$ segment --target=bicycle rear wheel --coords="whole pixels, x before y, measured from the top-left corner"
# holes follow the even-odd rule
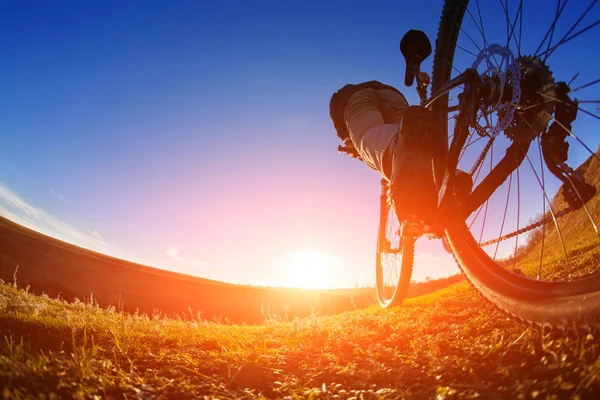
[[[380,216],[376,256],[376,291],[378,302],[383,309],[400,305],[406,297],[412,273],[414,258],[414,248],[415,238],[410,237],[400,238],[400,224],[394,211],[387,201],[386,185],[382,181],[382,191],[380,203]]]
[[[432,91],[470,67],[498,82],[497,100],[482,106],[462,152],[458,167],[471,175],[475,189],[466,197],[455,201],[449,208],[446,234],[459,266],[484,297],[518,319],[554,327],[597,326],[600,315],[600,197],[600,156],[590,145],[598,146],[598,139],[592,135],[600,129],[600,100],[593,100],[600,81],[595,66],[589,63],[589,49],[599,40],[600,11],[593,0],[574,4],[559,0],[542,8],[523,0],[503,0],[497,3],[462,0],[446,0],[439,27],[433,66]],[[434,102],[432,108],[440,125],[452,133],[461,87]],[[578,113],[573,123],[564,124],[563,111]],[[581,96],[578,103],[570,102],[576,96]]]

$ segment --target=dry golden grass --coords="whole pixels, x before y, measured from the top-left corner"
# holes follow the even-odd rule
[[[510,321],[478,297],[468,285],[462,283],[423,297],[409,300],[400,308],[385,311],[375,307],[323,317],[316,315],[289,321],[265,315],[261,326],[237,325],[202,319],[199,315],[185,315],[175,318],[153,315],[129,314],[80,302],[69,303],[27,292],[6,284],[0,286],[0,384],[5,398],[31,398],[43,394],[48,398],[257,398],[412,398],[423,399],[486,398],[598,398],[600,394],[600,343],[595,336],[552,337]]]

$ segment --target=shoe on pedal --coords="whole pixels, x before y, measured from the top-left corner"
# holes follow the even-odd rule
[[[406,110],[402,119],[400,126],[393,158],[392,177],[390,184],[390,190],[392,205],[400,221],[405,220],[408,215],[413,215],[422,220],[431,222],[435,217],[437,206],[437,191],[434,181],[432,160],[436,144],[435,139],[439,140],[441,136],[435,123],[435,119],[431,111],[423,107],[417,106],[410,106]]]

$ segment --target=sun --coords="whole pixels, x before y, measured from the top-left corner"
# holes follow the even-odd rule
[[[329,255],[317,251],[309,250],[302,250],[288,254],[288,259],[286,260],[288,280],[288,286],[305,289],[320,289],[331,288],[335,286],[335,267],[342,262]]]

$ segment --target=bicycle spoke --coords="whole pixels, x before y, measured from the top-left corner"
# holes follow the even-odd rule
[[[539,54],[539,57],[546,55],[546,56],[543,61],[546,62],[547,60],[550,56],[557,48],[561,46],[582,34],[599,25],[600,24],[600,20],[598,20],[593,23],[582,29],[576,33],[570,36],[560,40],[558,43],[549,50],[543,53]]]
[[[484,47],[489,47],[489,45],[485,36],[483,32],[483,26],[481,27],[478,25],[469,9],[467,8],[466,10],[472,20],[474,24],[477,28],[479,32],[482,36],[484,43]],[[480,54],[482,52],[482,50],[468,33],[461,27],[461,31],[468,37],[471,42],[477,49]],[[493,57],[496,67],[500,68],[499,67],[496,59]],[[466,51],[465,49],[456,44],[456,47],[460,48]],[[476,55],[470,52],[468,52],[476,57],[478,57]],[[488,62],[488,64],[488,69],[490,66]],[[478,6],[478,1],[476,1],[476,2]]]
[[[521,203],[520,190],[520,166],[516,168],[517,184],[517,225],[516,230],[519,231],[520,217],[520,207]],[[512,269],[514,272],[517,258],[518,242],[519,236],[518,234],[515,238],[515,247],[513,259],[513,264]]]
[[[566,263],[567,263],[569,279],[571,278],[571,266],[562,235],[562,233],[559,226],[558,221],[550,200],[548,196],[532,163],[528,156],[525,156],[541,188],[549,208],[554,224],[556,228],[558,237],[564,254]]]
[[[499,66],[496,58],[496,54],[492,54],[491,56],[494,60],[499,69],[501,70],[505,60],[502,56]],[[506,22],[506,30],[507,38],[509,37],[508,34],[509,19],[507,15]],[[501,0],[499,0],[501,6],[504,8],[504,4],[502,2],[503,0]],[[508,14],[508,4],[506,4],[506,11]],[[505,2],[508,0],[504,0],[505,1]]]
[[[600,83],[600,79],[598,79],[583,85],[577,88],[570,90],[569,94],[580,90],[596,84],[599,83]]]
[[[573,105],[569,103],[567,103],[559,99],[544,93],[538,91],[537,93],[543,96],[552,100],[553,101],[557,101],[568,105],[572,107],[573,107]],[[580,107],[577,107],[578,110],[590,116],[599,120],[600,120],[600,116],[594,114]],[[549,115],[547,112],[545,114]]]
[[[465,152],[468,146],[469,147],[474,136],[473,132],[471,130],[470,132],[467,141],[465,145],[461,151],[460,156],[459,154],[458,162],[460,162],[465,153]]]
[[[484,138],[483,136],[479,136],[479,137],[470,143],[465,146],[464,149],[465,150],[472,145],[476,143],[480,140]]]
[[[578,110],[596,119],[600,120],[600,116],[596,115],[591,112],[581,108],[577,108],[580,109]]]
[[[471,176],[479,169],[493,144],[495,137],[491,137],[479,156],[469,173]],[[484,137],[481,137],[476,140],[479,140],[483,138]]]
[[[478,243],[481,244],[482,239],[485,228],[486,221],[487,219],[487,215],[489,202],[489,198],[487,199],[485,203],[485,207],[482,225],[481,231]],[[492,151],[490,154],[490,171],[492,170],[493,164],[493,141],[492,144]]]
[[[507,42],[507,47],[509,46],[511,38],[512,38],[514,33],[517,22],[517,21],[522,13],[523,0],[520,0],[520,3],[513,23],[512,24],[511,32],[510,33]],[[517,40],[515,36],[515,42],[517,46],[518,57],[521,57],[522,53],[521,52],[521,39]]]
[[[563,40],[567,41],[569,40],[565,40],[566,37],[578,26],[581,21],[588,13],[591,9],[597,2],[597,0],[593,0],[585,11],[561,39],[560,41],[559,39],[559,44],[556,46],[551,50],[550,49],[550,45],[546,52],[547,54],[543,61],[545,62],[552,53],[560,44]],[[582,33],[593,26],[591,26],[587,28],[579,32]],[[578,35],[574,35],[575,38]]]
[[[506,24],[506,28],[507,42],[506,47],[508,47],[510,42],[510,36],[509,32],[510,28],[510,19],[508,9],[508,5],[507,0],[503,0],[507,3],[506,4],[501,0],[499,0],[501,6],[505,14],[506,18],[505,20]],[[503,65],[504,59],[503,57],[499,68],[501,69]]]
[[[542,149],[540,136],[538,134],[537,138],[539,158],[540,159],[541,181],[540,185],[542,192],[542,222],[545,218],[546,212],[546,205],[545,198],[546,200],[545,182],[544,165]],[[542,224],[542,235],[540,253],[540,259],[538,267],[537,280],[540,280],[541,276],[541,270],[543,263],[543,259],[545,239],[545,230],[546,224],[544,221]],[[536,133],[535,129],[531,125],[526,119],[519,115],[522,121],[525,122],[529,129],[535,133]],[[530,162],[533,171],[537,179],[537,175],[534,168],[532,163]],[[555,221],[557,219],[553,216]],[[539,184],[539,177],[538,182]]]
[[[496,258],[500,243],[500,239],[502,236],[504,227],[506,220],[507,215],[510,196],[511,192],[513,173],[510,174],[508,186],[507,197],[501,225],[500,232],[497,239],[496,246],[494,253],[493,259],[495,260]]]
[[[483,22],[481,18],[481,14],[479,6],[479,2],[480,1],[476,0],[476,3],[481,23],[481,26],[478,25],[474,17],[471,12],[468,8],[466,10],[474,24],[477,28],[482,37],[484,45],[484,47],[488,47],[487,39],[486,39],[483,28]]]
[[[484,209],[483,220],[481,228],[481,230],[478,242],[481,245],[482,240],[486,222],[488,209],[489,200],[485,202]]]
[[[597,236],[600,238],[600,233],[596,224],[584,201],[576,187],[572,181],[570,176],[568,175],[567,174],[567,178],[572,187],[581,203],[583,208],[587,215]]]
[[[572,131],[566,127],[554,117],[545,111],[544,113],[557,123],[566,131],[580,143],[583,147],[587,149],[590,154],[595,157],[600,162],[600,158],[581,140],[575,135],[574,135]]]
[[[550,33],[554,28],[558,21],[565,7],[568,2],[568,0],[566,0],[562,7],[561,6],[560,10],[555,17],[553,21],[551,26],[546,33],[542,41],[538,46],[538,47],[534,53],[533,59],[534,57],[535,59],[538,55],[539,50],[540,50],[548,37]],[[558,0],[558,4],[560,4],[560,0]]]
[[[547,50],[549,50],[551,46],[552,40],[555,32],[556,24],[557,23],[554,23],[551,30],[550,37],[548,41]],[[555,21],[559,20],[558,19],[558,15],[560,7],[560,0],[557,3],[556,13],[555,17]],[[564,2],[566,7],[566,4],[568,0]]]
[[[481,26],[480,32],[484,41],[485,46],[489,48],[489,45],[485,36],[483,20],[482,18],[481,11],[479,3],[479,0],[476,0],[476,4],[479,18]],[[467,11],[471,17],[474,23],[475,21],[468,9],[467,8]]]
[[[570,87],[571,85],[576,79],[579,75],[579,72],[577,72],[566,85]]]
[[[476,163],[471,170],[469,174],[473,177],[473,175],[475,175],[473,179],[472,180],[474,185],[478,180],[479,176],[483,168],[482,169],[483,163],[483,159],[484,159],[486,155],[482,153],[482,157],[479,158],[476,162]]]
[[[548,98],[548,99],[532,105],[526,107],[520,110],[522,112],[526,111],[532,108],[534,108],[552,101],[556,101],[561,102],[570,106],[573,107],[573,105],[565,102],[559,99],[543,93],[541,92],[535,92],[542,95]],[[577,107],[578,110],[596,119],[600,120],[600,116],[597,115],[587,110],[580,107]],[[591,104],[600,104],[600,100],[578,100],[578,103]]]
[[[475,216],[470,224],[468,226],[470,230],[472,226],[475,223],[483,208],[483,204],[481,205],[480,205],[478,210]]]
[[[474,56],[475,57],[476,57],[478,56],[474,53],[461,46],[457,44],[456,47]],[[460,71],[459,72],[460,74]]]
[[[506,16],[506,27],[507,43],[506,47],[509,47],[510,39],[510,32],[509,34],[510,24],[509,9],[508,0],[503,0],[505,1],[504,5],[503,9],[504,8]],[[502,1],[500,0],[501,4],[502,6]]]
[[[483,51],[481,49],[475,42],[467,32],[466,32],[462,27],[461,30],[470,40],[473,45],[477,48],[478,52],[479,52]],[[457,44],[456,46],[466,51],[463,47],[459,47]],[[474,53],[470,52],[469,53],[474,55]]]
[[[546,100],[540,102],[523,108],[520,110],[518,111],[523,112],[524,112],[532,108],[538,107],[538,106],[554,101],[550,99],[546,99]]]
[[[523,23],[523,12],[522,5],[523,1],[521,0],[520,5],[521,10],[520,19],[519,36],[518,45],[517,43],[518,49],[518,53],[520,57],[522,54],[520,50],[521,48],[522,39]]]
[[[541,271],[543,263],[544,246],[545,242],[545,237],[546,223],[542,223],[542,234],[540,254],[540,259],[539,263],[537,276],[537,280],[541,280]],[[540,166],[542,183],[542,187],[545,187],[545,178],[543,161],[543,157],[540,137],[538,135],[537,139],[538,147],[540,162]],[[544,200],[544,194],[542,194],[542,218],[545,218],[546,212],[546,204]],[[544,190],[541,191],[544,192]]]

